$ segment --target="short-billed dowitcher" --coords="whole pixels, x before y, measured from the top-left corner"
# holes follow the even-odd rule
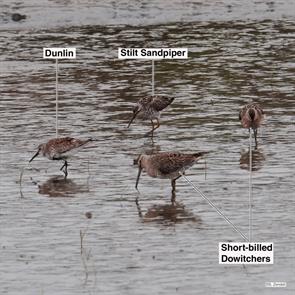
[[[140,99],[137,103],[133,110],[133,115],[129,123],[127,128],[129,128],[134,119],[138,116],[142,118],[143,119],[148,119],[150,120],[152,125],[152,130],[148,133],[151,133],[152,138],[155,130],[160,127],[160,123],[159,120],[160,116],[160,112],[170,105],[173,101],[174,97],[161,96],[157,95],[152,95],[154,96],[147,96]],[[155,121],[152,120],[156,120],[157,124],[155,127],[154,122]]]
[[[64,172],[66,178],[68,174],[67,170],[68,164],[67,159],[75,152],[77,152],[79,148],[83,146],[89,142],[93,140],[91,139],[82,140],[78,139],[69,137],[64,137],[62,138],[57,138],[51,139],[47,142],[39,145],[36,153],[31,159],[29,162],[32,162],[35,157],[37,157],[40,153],[45,157],[46,157],[51,160],[60,160],[64,161],[64,165],[59,169]]]
[[[246,105],[240,110],[239,115],[239,119],[241,122],[243,127],[249,129],[249,133],[251,128],[253,129],[255,140],[255,145],[256,149],[258,145],[257,138],[257,130],[260,126],[262,121],[264,118],[264,113],[262,109],[259,104],[255,103],[251,103]]]
[[[135,187],[137,189],[142,169],[146,171],[149,176],[156,178],[160,178],[171,179],[172,190],[172,194],[175,194],[176,181],[185,171],[187,169],[194,165],[198,160],[209,152],[201,152],[188,154],[173,152],[160,152],[160,153],[149,155],[143,154],[139,156],[137,163],[139,168]]]

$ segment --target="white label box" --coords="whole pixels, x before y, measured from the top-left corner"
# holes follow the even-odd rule
[[[75,59],[76,57],[76,48],[72,47],[69,47],[65,48],[43,48],[43,58],[48,59]]]
[[[219,242],[219,264],[273,264],[274,262],[273,254],[274,250],[274,246],[272,242],[251,242],[243,243],[223,242]]]
[[[142,59],[149,60],[174,59],[187,59],[188,57],[188,49],[186,48],[119,48],[118,51],[118,59]]]

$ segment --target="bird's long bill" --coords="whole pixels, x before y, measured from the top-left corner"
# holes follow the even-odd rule
[[[34,158],[38,156],[40,151],[38,150],[34,156],[30,159],[29,163],[33,161]]]
[[[127,128],[129,128],[131,124],[136,117],[139,112],[140,111],[133,113],[133,115],[131,119],[128,124]]]
[[[142,169],[139,165],[138,175],[137,176],[135,188],[137,189],[140,177]]]

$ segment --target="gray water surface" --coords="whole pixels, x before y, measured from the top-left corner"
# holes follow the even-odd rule
[[[0,294],[271,294],[294,294],[294,186],[295,166],[294,37],[294,1],[250,1],[248,6],[240,1],[213,1],[217,6],[203,2],[172,1],[168,8],[165,1],[146,2],[142,1],[106,1],[104,5],[92,0],[86,5],[78,1],[0,1],[3,6],[0,33],[0,259]],[[143,173],[139,186],[140,194],[134,188],[137,170],[132,161],[140,154],[161,151],[210,151],[205,163],[201,161],[188,171],[188,178],[202,190],[230,219],[243,233],[248,234],[248,131],[241,128],[238,118],[240,107],[252,100],[259,102],[267,115],[259,133],[259,148],[253,152],[253,241],[274,242],[275,264],[266,266],[222,266],[218,264],[218,243],[222,241],[244,241],[182,178],[177,181],[176,205],[170,205],[171,188],[168,180],[152,179]],[[134,103],[141,97],[151,93],[151,61],[117,61],[117,47],[188,47],[189,60],[156,61],[155,93],[175,96],[175,101],[163,114],[154,141],[144,135],[150,128],[149,122],[136,121],[130,129],[126,128]],[[28,164],[38,145],[55,136],[55,62],[42,59],[42,47],[77,47],[77,59],[59,61],[60,135],[84,138],[92,137],[97,140],[77,154],[70,162],[68,179],[64,179],[59,169],[62,163],[39,158]],[[14,23],[8,15],[13,11],[26,14],[27,19]],[[287,288],[265,289],[265,282],[287,282]],[[111,16],[112,6],[116,6],[117,14]],[[86,212],[92,212],[92,218],[87,220]],[[20,188],[20,176],[23,168],[24,172]]]

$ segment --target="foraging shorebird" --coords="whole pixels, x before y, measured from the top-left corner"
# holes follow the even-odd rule
[[[137,163],[139,168],[135,187],[137,189],[142,169],[146,171],[149,176],[156,178],[160,178],[171,179],[172,193],[173,195],[175,192],[176,184],[176,180],[182,176],[181,174],[184,174],[186,169],[190,168],[192,166],[208,152],[201,152],[188,154],[171,152],[162,152],[157,154],[147,155],[143,154],[139,156]]]
[[[260,126],[262,121],[264,118],[264,113],[262,109],[259,104],[255,103],[250,103],[245,106],[240,110],[239,115],[239,119],[241,122],[243,127],[249,129],[249,133],[251,128],[253,129],[255,140],[255,147],[256,149],[258,145],[257,138],[257,130]]]
[[[148,119],[150,120],[152,125],[152,130],[148,133],[151,133],[152,138],[155,130],[160,127],[160,123],[159,120],[160,116],[160,112],[170,105],[173,101],[174,97],[161,96],[157,95],[152,95],[154,96],[147,96],[139,100],[133,110],[133,115],[131,119],[128,124],[128,128],[129,128],[134,119],[138,116],[137,115],[143,119]],[[153,120],[156,120],[157,124],[155,127]]]
[[[63,166],[59,169],[65,174],[65,178],[67,177],[68,173],[67,171],[68,163],[67,161],[69,157],[81,147],[85,145],[89,142],[93,140],[92,139],[82,140],[69,137],[65,137],[61,138],[56,138],[52,139],[45,143],[39,145],[36,153],[31,159],[29,162],[32,162],[35,157],[37,157],[40,153],[45,157],[46,157],[51,160],[60,160],[64,161],[64,162]]]

